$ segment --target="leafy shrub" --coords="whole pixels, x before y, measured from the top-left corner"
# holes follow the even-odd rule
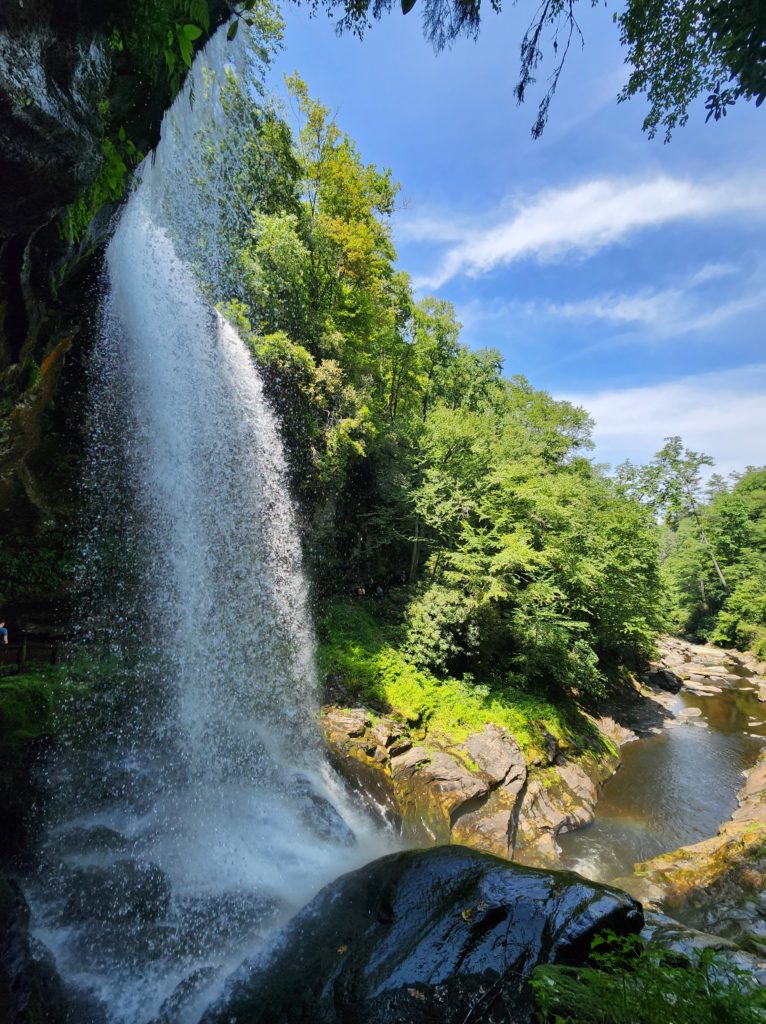
[[[406,613],[407,633],[403,649],[405,653],[415,664],[444,674],[456,657],[473,652],[477,647],[480,639],[476,623],[471,619],[477,603],[458,590],[435,584],[426,589],[409,606]]]
[[[724,1024],[756,1024],[766,1019],[766,992],[753,978],[710,949],[692,952],[689,957],[683,957],[638,936],[620,937],[608,932],[593,939],[589,964],[581,968],[545,964],[535,969],[531,982],[542,1024]]]
[[[533,756],[545,749],[545,734],[549,733],[576,750],[601,749],[601,739],[587,718],[580,713],[573,701],[562,696],[504,683],[483,683],[466,674],[461,680],[450,676],[439,677],[414,665],[402,652],[405,630],[385,619],[385,607],[372,608],[359,602],[337,602],[328,606],[320,623],[319,661],[322,674],[343,686],[358,699],[386,713],[394,713],[432,733],[447,734],[452,741],[458,741],[492,723],[506,727],[515,737],[520,746]]]

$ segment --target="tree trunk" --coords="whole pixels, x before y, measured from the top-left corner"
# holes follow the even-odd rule
[[[409,582],[413,583],[416,579],[419,557],[419,548],[420,544],[419,529],[419,517],[415,518],[415,532],[413,542],[409,575]]]
[[[724,590],[728,595],[729,589],[719,564],[716,558],[713,550],[704,532],[698,512],[695,507],[693,513],[698,527],[700,539],[707,549],[710,556],[716,572]]]

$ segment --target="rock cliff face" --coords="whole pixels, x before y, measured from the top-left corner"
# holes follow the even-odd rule
[[[64,1024],[71,1019],[63,986],[51,962],[34,950],[28,934],[30,912],[22,894],[15,882],[4,879],[0,881],[0,1019],[7,1024]]]
[[[420,845],[461,844],[498,856],[533,864],[554,864],[560,852],[555,836],[592,821],[600,786],[619,766],[618,746],[634,735],[609,720],[598,721],[604,742],[601,756],[569,758],[549,736],[546,764],[529,766],[515,738],[506,729],[490,724],[458,744],[430,736],[422,742],[412,738],[406,726],[362,708],[343,709],[330,705],[323,708],[323,726],[334,764],[355,790],[379,808],[397,825],[406,841]]]
[[[83,366],[92,325],[101,246],[108,235],[113,205],[103,207],[77,243],[61,227],[64,208],[81,198],[98,176],[104,161],[103,143],[109,126],[121,126],[140,151],[147,151],[157,140],[162,113],[171,99],[166,74],[152,76],[134,51],[112,45],[114,29],[132,8],[128,0],[95,4],[79,0],[26,0],[0,6],[0,520],[3,524],[4,573],[0,591],[0,609],[13,620],[23,615],[50,620],[60,615],[68,581],[67,549],[76,508],[76,487],[81,440],[81,400]],[[210,4],[213,27],[221,20],[225,5],[217,0]]]

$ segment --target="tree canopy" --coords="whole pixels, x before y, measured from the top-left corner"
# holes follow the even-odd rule
[[[753,100],[759,106],[766,96],[766,0],[626,0],[621,10],[612,13],[623,45],[627,48],[628,79],[619,97],[622,101],[641,93],[646,95],[650,107],[643,126],[651,137],[661,130],[668,139],[675,128],[686,123],[691,103],[699,96],[706,96],[707,119],[719,120],[738,99]],[[546,82],[532,129],[533,137],[541,135],[548,118],[550,105],[573,42],[584,42],[577,18],[583,0],[544,0],[536,7],[520,43],[519,70],[515,92],[520,104],[542,75]],[[484,12],[478,0],[400,0],[402,12],[420,11],[424,34],[438,52],[462,36],[478,37]],[[372,22],[399,5],[392,0],[308,0],[313,11],[323,7],[339,14],[338,27],[361,35]],[[499,15],[503,0],[490,0],[489,9]]]
[[[714,465],[711,457],[685,449],[679,437],[668,438],[664,446],[645,467],[637,467],[625,462],[616,475],[622,490],[646,505],[656,517],[661,549],[663,586],[666,598],[669,627],[703,640],[753,649],[766,656],[766,469],[750,467],[743,474],[733,474],[728,480],[714,473],[703,488],[701,467]]]
[[[237,324],[259,363],[270,398],[279,411],[290,456],[295,493],[304,518],[308,557],[319,597],[338,599],[359,588],[401,594],[402,651],[411,664],[436,676],[483,679],[497,685],[531,683],[556,690],[598,693],[611,666],[639,661],[650,652],[660,616],[658,545],[652,512],[588,459],[592,422],[585,411],[535,388],[521,376],[505,377],[498,351],[466,347],[452,304],[432,297],[415,302],[409,276],[397,268],[390,221],[398,189],[390,171],[364,163],[355,145],[297,74],[287,80],[295,122],[289,126],[281,110],[234,79],[226,83],[224,102],[235,115],[236,128],[218,137],[223,150],[238,149],[249,171],[236,177],[235,216],[245,230],[216,231],[228,248],[221,309]],[[204,268],[204,236],[198,264]]]

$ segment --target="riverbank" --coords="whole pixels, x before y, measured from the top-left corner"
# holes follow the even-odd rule
[[[390,664],[376,694],[369,683],[355,690],[348,670],[331,678],[335,700],[324,705],[322,721],[332,757],[341,774],[399,829],[406,842],[418,845],[459,843],[532,865],[570,867],[601,881],[616,879],[651,906],[676,911],[681,890],[702,890],[715,877],[722,889],[742,891],[742,876],[753,892],[766,878],[766,862],[760,862],[766,808],[764,755],[751,767],[765,739],[766,715],[752,714],[766,687],[763,678],[750,674],[763,666],[746,654],[662,638],[657,661],[604,702],[599,717],[574,709],[581,727],[578,736],[558,735],[541,720],[527,717],[518,733],[496,719],[497,703],[485,702],[483,722],[476,714],[479,697],[464,720],[434,722],[426,712],[428,679],[418,681],[424,695],[419,712],[408,717],[397,703],[399,682]],[[698,802],[674,809],[675,784],[689,779],[646,778],[649,813],[665,815],[668,827],[647,839],[636,820],[617,821],[618,832],[600,832],[599,810],[610,809],[623,819],[646,813],[632,798],[608,799],[612,788],[628,780],[636,758],[646,757],[649,771],[660,772],[668,744],[680,757],[677,774],[685,772],[701,789]],[[583,857],[577,848],[584,836],[603,846],[618,842],[639,853],[627,861]],[[727,929],[706,910],[689,914],[689,925],[741,937],[742,929]],[[722,826],[734,802],[741,763],[751,769],[732,820]],[[685,845],[674,863],[670,851],[689,835],[686,820],[698,813],[692,834],[699,842]],[[683,859],[685,884],[665,885]],[[711,751],[725,760],[716,777],[708,777],[715,764]],[[377,696],[376,707],[359,701],[360,692]],[[522,715],[525,705],[513,707],[513,695],[506,694],[512,715]],[[760,952],[761,939],[755,933],[747,948]],[[628,764],[611,782],[624,754]],[[606,782],[604,802],[598,800]]]
[[[509,685],[492,688],[473,681],[435,677],[412,666],[397,649],[394,634],[367,609],[354,602],[335,606],[325,626],[319,657],[327,692],[321,721],[336,769],[371,806],[390,820],[408,843],[416,845],[460,844],[536,866],[555,866],[561,853],[557,837],[592,821],[600,788],[618,767],[620,746],[636,736],[608,715],[591,716],[567,693],[552,695]]]
[[[618,880],[618,884],[648,907],[662,909],[690,927],[720,936],[761,957],[766,956],[766,780],[766,749],[764,749],[737,794],[737,807],[730,819],[721,825],[716,835],[695,844],[678,849],[636,865],[632,876]]]
[[[649,911],[658,911],[680,922],[688,945],[691,929],[703,934],[691,937],[691,942],[741,948],[756,957],[766,956],[766,898],[766,765],[764,695],[763,664],[750,654],[701,646],[668,637],[660,644],[660,657],[644,676],[641,697],[621,720],[630,722],[642,740],[632,747],[621,772],[605,788],[593,828],[573,837],[565,847],[566,864],[585,874],[620,886],[639,899]],[[621,875],[614,870],[620,844],[661,842],[674,834],[683,834],[689,814],[696,814],[695,825],[702,834],[697,842],[674,843],[650,857],[638,857]],[[644,805],[634,790],[642,785],[647,791]],[[659,930],[676,927],[660,917]],[[648,826],[641,824],[648,805],[651,819]],[[650,839],[638,833],[639,827],[651,829]],[[720,812],[722,798],[730,800],[725,814]],[[689,806],[680,805],[685,793]],[[663,814],[673,819],[663,824]]]

